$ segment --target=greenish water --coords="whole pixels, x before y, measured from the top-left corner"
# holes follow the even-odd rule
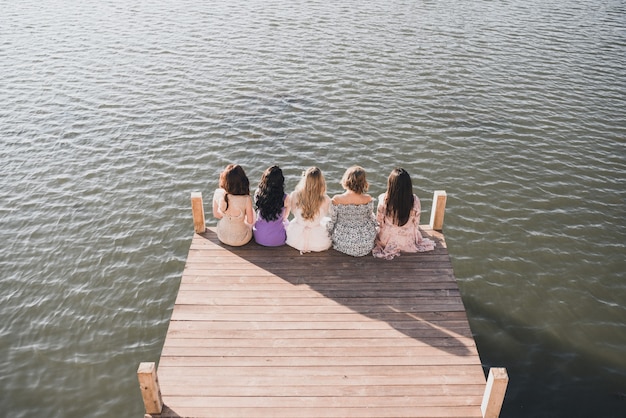
[[[367,170],[372,194],[384,192],[386,176],[397,165],[409,170],[424,209],[430,208],[433,190],[446,190],[448,198],[444,230],[483,365],[507,367],[510,379],[502,417],[620,417],[626,415],[626,212],[626,6],[623,1],[346,1],[339,3],[316,1],[181,1],[47,1],[0,2],[0,223],[0,403],[2,414],[13,417],[141,416],[143,409],[135,372],[140,361],[158,361],[192,233],[189,193],[200,190],[210,197],[222,168],[231,161],[243,165],[254,184],[268,164],[281,164],[291,190],[305,167],[318,164],[325,173],[331,194],[340,191],[339,181],[345,168],[357,162]]]

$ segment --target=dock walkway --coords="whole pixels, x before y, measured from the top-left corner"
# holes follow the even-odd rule
[[[237,248],[220,244],[212,227],[202,234],[194,234],[158,367],[163,406],[161,417],[313,417],[482,417],[481,408],[486,381],[442,234],[423,225],[424,234],[438,242],[435,252],[403,255],[391,261],[376,259],[371,256],[356,258],[333,251],[302,254],[290,247],[266,248],[253,243]]]

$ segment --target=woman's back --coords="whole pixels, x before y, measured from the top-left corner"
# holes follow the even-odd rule
[[[294,191],[291,196],[292,213],[294,214],[294,218],[290,222],[287,228],[287,237],[286,244],[303,252],[316,251],[323,251],[329,249],[332,244],[328,233],[326,224],[329,220],[328,216],[328,211],[330,203],[330,198],[326,195],[317,213],[310,219],[306,219],[303,215],[302,208],[298,206],[297,197]]]
[[[286,238],[286,230],[288,223],[287,218],[290,211],[289,206],[289,196],[285,194],[283,197],[283,206],[280,212],[275,217],[275,219],[269,220],[264,218],[260,209],[257,213],[257,219],[253,228],[253,234],[257,243],[264,246],[280,246],[285,244]]]
[[[330,203],[330,199],[328,196],[324,196],[318,210],[312,218],[308,219],[305,218],[303,212],[302,208],[300,206],[296,192],[293,192],[290,197],[292,204],[291,210],[294,215],[294,221],[297,221],[299,223],[306,224],[319,225],[320,221],[325,218],[328,214]]]
[[[391,259],[403,252],[422,252],[434,250],[435,244],[432,240],[422,238],[419,228],[420,216],[420,202],[417,196],[413,194],[413,205],[409,214],[408,221],[402,225],[398,225],[398,221],[391,216],[387,216],[386,197],[385,193],[379,196],[379,203],[377,211],[377,219],[379,226],[379,231],[376,238],[376,244],[372,252],[374,256],[380,258]]]
[[[245,244],[250,241],[252,234],[251,226],[246,221],[246,209],[251,206],[251,197],[248,195],[236,195],[228,194],[222,189],[216,189],[214,196],[214,204],[217,204],[218,211],[222,216],[217,225],[217,234],[220,241],[228,245],[235,246],[240,246]]]
[[[373,213],[374,203],[372,199],[367,204],[333,204],[331,207],[331,220],[328,225],[332,240],[334,249],[349,255],[356,256],[363,256],[368,254],[373,249],[376,232],[376,224]]]

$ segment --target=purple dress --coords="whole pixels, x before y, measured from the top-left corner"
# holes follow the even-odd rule
[[[257,219],[253,227],[253,233],[255,241],[259,244],[265,246],[281,246],[285,244],[286,240],[286,228],[289,223],[284,217],[286,208],[283,207],[283,209],[279,218],[273,221],[268,221],[262,218],[260,211],[257,211]]]

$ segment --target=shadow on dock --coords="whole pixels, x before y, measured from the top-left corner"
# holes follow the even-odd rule
[[[228,251],[243,261],[254,265],[294,286],[307,286],[321,295],[353,311],[376,321],[382,321],[405,335],[456,356],[476,355],[475,345],[468,325],[466,313],[454,275],[443,235],[430,229],[422,232],[438,243],[434,252],[415,254],[405,254],[393,260],[381,260],[371,256],[353,257],[331,250],[325,252],[300,254],[297,250],[287,246],[270,248],[252,242],[242,247],[232,247],[222,244],[211,229],[198,236]]]

